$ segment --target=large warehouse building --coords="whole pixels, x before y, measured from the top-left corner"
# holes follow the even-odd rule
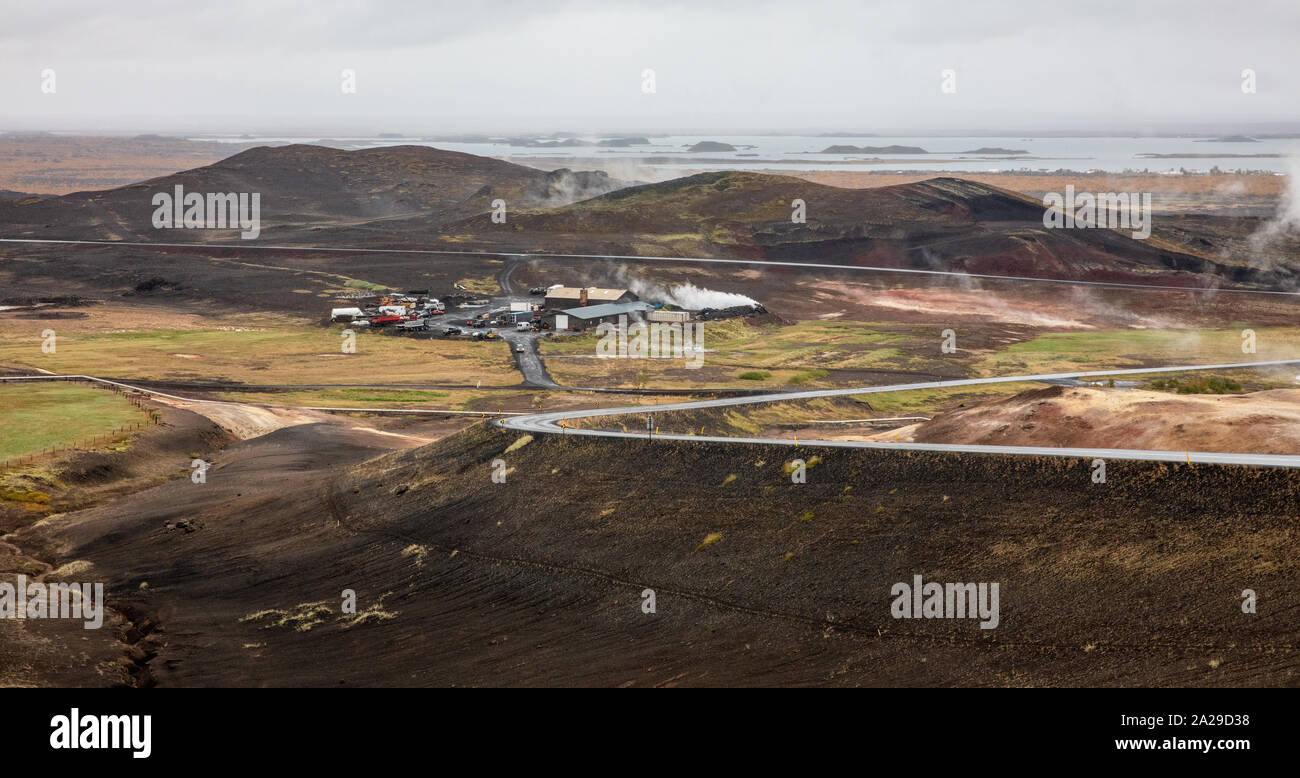
[[[638,297],[627,289],[612,289],[593,287],[584,287],[580,288],[557,286],[546,290],[545,305],[548,309],[554,310],[612,303],[625,303],[637,301]]]
[[[583,331],[597,326],[603,322],[618,324],[619,316],[626,316],[629,322],[644,318],[655,309],[648,303],[635,301],[623,303],[611,303],[548,311],[543,320],[554,330],[572,330]]]

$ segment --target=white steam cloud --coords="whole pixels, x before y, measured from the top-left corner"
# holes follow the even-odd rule
[[[758,305],[757,301],[747,296],[738,293],[724,292],[698,287],[688,282],[683,284],[672,286],[668,291],[664,301],[685,309],[722,308],[745,305]]]
[[[1266,248],[1276,240],[1294,235],[1300,231],[1300,191],[1296,191],[1300,183],[1300,154],[1293,152],[1287,156],[1287,186],[1280,199],[1277,211],[1274,217],[1260,227],[1249,239],[1252,247],[1256,252]],[[1252,266],[1273,264],[1252,256]]]
[[[713,308],[717,309],[745,305],[757,305],[758,301],[742,294],[718,291],[696,286],[688,282],[667,287],[651,283],[639,278],[632,277],[626,280],[627,288],[643,300],[656,300],[689,310],[699,310],[705,308]]]

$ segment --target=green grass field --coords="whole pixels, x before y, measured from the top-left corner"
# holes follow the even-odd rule
[[[26,383],[0,386],[0,460],[49,448],[74,444],[147,419],[147,415],[121,397],[108,390],[63,383],[36,384]]]
[[[976,404],[989,400],[1011,397],[1021,392],[1045,388],[1044,384],[1012,382],[1003,384],[990,384],[931,389],[923,389],[855,395],[854,399],[868,403],[875,415],[933,414],[961,403]]]
[[[580,359],[550,359],[545,366],[558,383],[576,386],[609,385],[656,388],[701,386],[754,388],[755,383],[774,386],[801,385],[808,388],[836,385],[837,377],[832,371],[861,369],[882,370],[927,370],[940,363],[935,358],[916,356],[929,333],[913,334],[907,326],[841,321],[803,321],[788,325],[753,325],[738,319],[702,323],[704,352],[701,370],[683,370],[684,359],[644,359],[622,360]],[[542,356],[595,355],[599,338],[593,331],[586,335],[553,337],[542,341]]]
[[[39,339],[0,336],[0,365],[46,369],[53,372],[145,379],[211,379],[253,384],[426,383],[513,385],[521,380],[506,344],[455,340],[418,340],[357,330],[355,353],[342,353],[342,326],[325,329],[272,326],[268,327],[205,329],[160,329],[131,332],[75,332],[59,335],[56,354],[42,354]]]
[[[1300,358],[1300,329],[1289,327],[1255,327],[1255,353],[1243,353],[1243,326],[1222,329],[1178,330],[1120,330],[1045,334],[1032,340],[1013,344],[1002,350],[984,357],[977,365],[976,373],[986,376],[1133,368],[1163,364],[1186,365],[1251,362]]]

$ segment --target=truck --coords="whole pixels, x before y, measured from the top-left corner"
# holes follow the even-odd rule
[[[331,308],[331,321],[351,321],[364,315],[362,309],[355,307],[346,307],[342,308]]]

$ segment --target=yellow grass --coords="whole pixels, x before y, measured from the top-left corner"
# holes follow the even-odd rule
[[[343,353],[342,326],[325,329],[277,324],[270,326],[231,327],[194,329],[152,329],[129,332],[80,332],[58,328],[55,354],[42,353],[40,337],[7,329],[0,334],[0,365],[103,376],[149,379],[211,379],[253,384],[335,384],[354,383],[512,385],[521,380],[505,343],[449,340],[418,340],[356,330],[356,353]]]

